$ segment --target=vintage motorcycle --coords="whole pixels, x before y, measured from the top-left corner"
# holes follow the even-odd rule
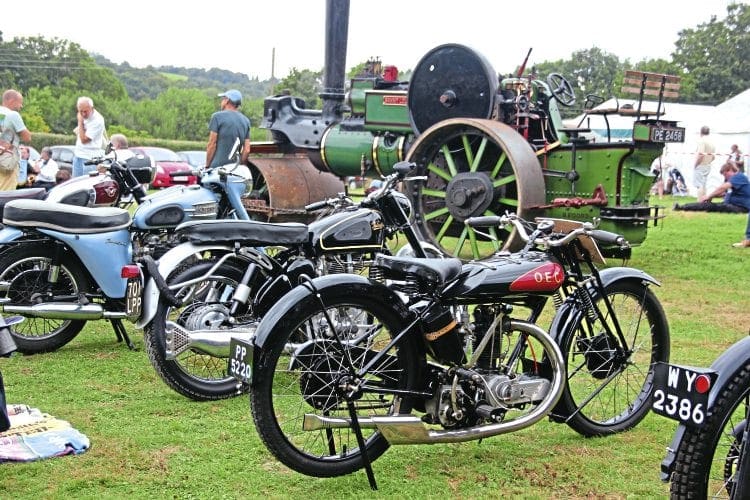
[[[250,385],[252,412],[256,428],[266,446],[281,462],[301,473],[319,477],[339,476],[365,467],[372,487],[375,481],[370,465],[391,444],[442,443],[480,439],[526,428],[547,415],[587,436],[611,434],[633,428],[648,412],[655,363],[669,359],[669,333],[664,311],[649,286],[657,281],[637,268],[613,267],[598,271],[593,262],[601,259],[596,242],[624,246],[623,237],[593,228],[593,224],[542,219],[535,227],[512,214],[466,220],[471,226],[512,226],[527,244],[519,253],[498,253],[491,259],[462,265],[460,260],[378,256],[372,266],[388,281],[384,284],[356,275],[329,275],[305,281],[280,300],[264,316],[251,340],[232,338],[228,366],[231,374]],[[550,296],[558,307],[549,334],[535,323]],[[530,309],[529,319],[517,319],[515,309]]]
[[[80,332],[88,320],[109,319],[118,338],[133,346],[120,320],[124,318],[135,321],[141,312],[142,269],[157,269],[150,255],[158,255],[175,243],[172,236],[177,225],[185,221],[213,219],[218,216],[248,218],[240,197],[251,189],[250,169],[235,162],[206,171],[201,178],[201,186],[178,186],[147,197],[138,178],[126,165],[117,161],[116,152],[107,151],[113,156],[96,160],[97,164],[106,163],[112,175],[125,180],[139,202],[132,219],[128,211],[116,207],[88,208],[41,200],[16,200],[6,203],[0,236],[0,306],[4,312],[23,315],[28,319],[11,331],[20,352],[29,354],[52,351],[65,345]]]
[[[661,479],[670,482],[671,498],[721,498],[750,499],[750,449],[748,445],[748,421],[750,406],[750,337],[745,337],[728,348],[707,368],[701,368],[664,364],[657,367],[653,406],[654,412],[680,422],[661,466]]]
[[[154,279],[146,285],[143,302],[144,314],[136,326],[144,329],[146,346],[153,366],[164,382],[177,392],[195,400],[210,400],[231,397],[241,393],[244,388],[226,370],[230,336],[235,335],[251,336],[259,320],[271,306],[296,285],[301,277],[345,272],[366,273],[375,252],[388,252],[388,241],[402,233],[409,244],[400,250],[424,257],[426,252],[439,253],[428,245],[419,241],[409,222],[411,205],[407,197],[395,189],[413,167],[408,161],[394,166],[395,173],[385,178],[381,188],[371,193],[357,204],[344,195],[308,205],[307,211],[327,210],[326,215],[308,225],[297,223],[267,223],[252,221],[223,221],[191,223],[178,227],[176,235],[188,241],[171,249],[159,259],[158,274],[166,278],[171,294],[181,301],[179,306],[172,306]],[[196,255],[202,256],[202,261],[194,262]]]

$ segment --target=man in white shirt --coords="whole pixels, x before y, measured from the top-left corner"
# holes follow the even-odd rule
[[[96,169],[96,165],[85,165],[86,161],[103,156],[103,143],[105,131],[105,123],[104,119],[100,113],[94,109],[93,100],[89,97],[82,96],[77,99],[77,115],[78,125],[74,131],[76,135],[76,140],[73,164],[73,177],[84,175]]]

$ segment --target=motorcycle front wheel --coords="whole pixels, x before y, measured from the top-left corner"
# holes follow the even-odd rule
[[[189,347],[172,359],[167,359],[167,331],[173,323],[188,331],[206,329],[226,330],[227,344],[232,333],[232,325],[227,323],[232,296],[244,272],[235,266],[224,264],[208,279],[173,290],[174,294],[183,301],[179,307],[172,307],[160,300],[155,316],[144,329],[144,341],[151,364],[161,379],[176,392],[196,401],[208,401],[228,398],[241,394],[243,390],[242,385],[227,373],[227,358],[211,355],[197,348]],[[168,278],[168,284],[187,282],[202,276],[216,263],[212,259],[192,266]]]
[[[600,314],[592,320],[586,310],[579,311],[561,342],[561,349],[566,362],[567,382],[558,407],[569,426],[584,436],[605,436],[629,430],[638,424],[650,410],[650,401],[653,388],[653,370],[657,362],[667,362],[669,358],[669,329],[665,314],[657,298],[648,287],[634,281],[618,281],[605,288],[614,313],[610,314],[601,297],[593,299]],[[621,328],[626,345],[614,334],[614,317]]]
[[[257,371],[251,391],[251,408],[256,428],[262,440],[275,457],[293,470],[314,477],[333,477],[351,473],[364,467],[363,453],[356,435],[350,424],[349,404],[354,406],[361,428],[362,436],[368,459],[372,462],[385,452],[389,445],[380,432],[366,422],[368,417],[408,413],[411,408],[409,399],[398,396],[392,389],[409,389],[415,384],[419,356],[412,339],[406,336],[363,374],[352,377],[352,367],[356,372],[366,366],[406,324],[404,317],[397,309],[363,294],[356,294],[345,287],[324,291],[320,298],[325,305],[325,315],[316,296],[309,295],[294,306],[293,316],[276,325],[253,367]],[[334,329],[340,339],[335,341]]]
[[[672,498],[748,498],[747,481],[738,481],[741,456],[748,451],[745,446],[744,434],[750,389],[750,363],[747,363],[722,387],[702,427],[698,428],[687,427],[676,453],[676,459],[670,485]]]
[[[88,291],[89,281],[77,261],[71,255],[63,254],[59,273],[55,283],[49,283],[49,273],[55,250],[37,245],[19,245],[0,254],[0,282],[8,282],[8,288],[4,295],[12,305],[29,306],[50,302],[79,303],[79,294]],[[54,351],[68,343],[83,329],[86,321],[80,320],[27,317],[24,321],[16,325],[10,330],[19,352],[25,354],[33,354]]]

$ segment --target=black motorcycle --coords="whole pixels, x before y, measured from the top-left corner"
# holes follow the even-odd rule
[[[305,208],[312,212],[323,210],[328,214],[308,225],[297,223],[268,223],[253,221],[216,221],[192,223],[177,227],[177,236],[187,241],[166,252],[159,260],[158,275],[168,278],[162,286],[154,279],[146,286],[143,303],[144,314],[137,326],[145,329],[145,341],[151,362],[159,376],[175,391],[195,400],[213,400],[241,394],[243,388],[226,370],[231,335],[251,337],[261,317],[305,276],[311,277],[334,273],[367,273],[375,253],[388,252],[388,242],[403,233],[408,244],[399,251],[421,256],[438,253],[418,239],[409,223],[411,205],[407,197],[395,189],[413,167],[409,162],[402,162],[394,167],[395,173],[385,178],[381,188],[371,193],[357,204],[344,195],[312,204]],[[377,279],[370,269],[370,277]],[[195,255],[203,257],[196,262]]]
[[[663,364],[657,367],[656,388],[653,397],[654,412],[680,422],[661,466],[662,480],[671,482],[671,498],[721,498],[750,499],[750,449],[747,445],[749,429],[747,425],[750,408],[750,337],[746,337],[729,347],[707,368],[700,368]]]
[[[370,464],[392,444],[441,443],[480,439],[526,428],[547,415],[587,436],[606,435],[630,429],[643,419],[649,409],[655,363],[669,360],[669,330],[662,307],[649,287],[657,282],[643,271],[617,266],[598,271],[596,263],[603,262],[596,242],[625,246],[622,236],[594,229],[592,224],[546,219],[534,225],[511,215],[468,219],[469,226],[512,226],[527,244],[519,253],[500,253],[485,261],[462,264],[460,260],[378,256],[371,267],[386,279],[384,283],[354,275],[333,275],[310,279],[295,288],[265,314],[251,340],[232,339],[229,371],[251,386],[251,405],[256,428],[266,446],[279,460],[296,471],[318,477],[338,476],[366,468],[371,485],[375,484]],[[549,334],[536,323],[551,296],[557,308]],[[518,319],[519,311],[529,311],[527,319]]]

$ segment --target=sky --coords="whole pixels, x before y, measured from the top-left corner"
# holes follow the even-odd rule
[[[723,20],[729,0],[704,0],[696,3],[683,0],[626,0],[618,3],[599,0],[540,0],[521,2],[498,0],[351,0],[346,70],[374,56],[402,70],[413,69],[426,52],[444,43],[460,43],[474,48],[488,60],[497,73],[509,73],[522,63],[529,49],[533,49],[527,65],[567,58],[575,51],[596,47],[634,63],[645,58],[669,58],[680,30],[708,22],[713,15]],[[22,14],[12,16],[12,26],[0,22],[4,42],[16,37],[39,36],[70,40],[117,63],[127,62],[135,67],[170,65],[181,67],[221,68],[264,80],[271,77],[282,78],[293,68],[319,71],[324,65],[325,0],[224,0],[216,4],[195,1],[173,2],[137,0],[108,4],[77,0],[24,0]]]

